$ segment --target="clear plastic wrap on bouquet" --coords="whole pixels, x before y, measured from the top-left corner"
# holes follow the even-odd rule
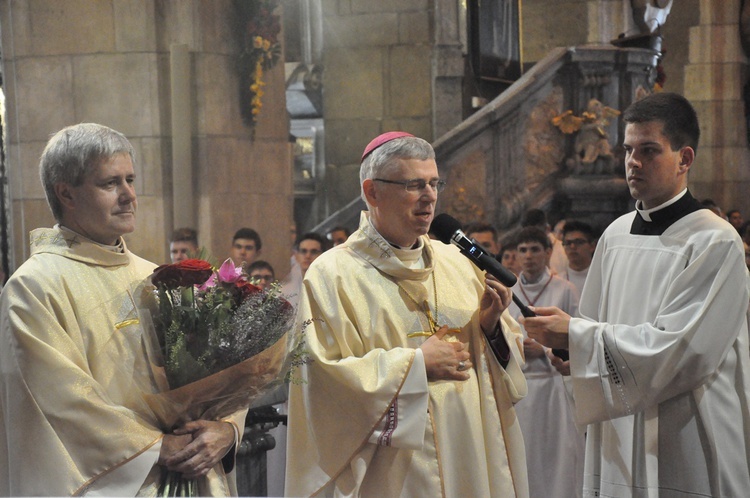
[[[118,372],[112,374],[113,381],[128,384],[112,395],[112,400],[133,409],[146,421],[167,435],[190,420],[224,420],[249,407],[252,403],[289,380],[296,364],[303,360],[302,332],[292,332],[294,309],[275,286],[265,291],[249,283],[244,275],[228,261],[217,271],[203,260],[188,260],[186,274],[179,273],[186,268],[179,264],[162,266],[131,292],[138,315],[128,322],[137,324],[117,331],[103,351]],[[207,491],[199,481],[184,481],[178,474],[164,471],[158,493],[162,496],[187,496]]]
[[[139,312],[144,332],[145,346],[151,365],[150,375],[156,387],[156,392],[144,393],[144,398],[160,427],[167,432],[188,421],[200,419],[217,420],[249,407],[251,403],[282,384],[287,379],[299,350],[299,338],[290,332],[294,316],[294,309],[280,294],[277,286],[266,292],[249,284],[233,266],[227,269],[228,261],[220,271],[212,272],[213,285],[196,286],[189,290],[192,296],[187,300],[185,285],[167,291],[152,282],[159,269],[141,286],[137,295]],[[208,312],[217,315],[209,319],[202,317],[191,320],[195,330],[177,330],[178,337],[170,344],[163,300],[168,292],[183,300],[170,306],[182,308],[199,307],[199,301],[212,293],[223,292],[228,289],[234,293],[235,304],[227,304],[227,300],[214,299]],[[198,344],[197,350],[190,354],[190,348],[179,342],[186,337],[189,344],[191,334],[195,335],[191,341]],[[176,360],[170,358],[170,347],[180,348]],[[176,328],[173,322],[171,329],[187,328],[180,322]],[[218,335],[213,328],[225,331]],[[186,378],[190,381],[182,385]]]
[[[144,394],[144,399],[162,429],[167,432],[191,420],[219,420],[248,407],[256,400],[283,383],[291,365],[287,347],[287,337],[283,336],[273,345],[262,352],[250,358],[216,373],[177,388],[170,389],[163,368],[152,362],[156,383],[166,387],[162,391],[150,394]]]

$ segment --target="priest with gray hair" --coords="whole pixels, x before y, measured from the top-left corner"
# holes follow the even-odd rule
[[[40,160],[40,174],[50,208],[57,222],[53,228],[41,228],[31,231],[31,256],[11,277],[0,298],[0,496],[118,496],[155,495],[168,470],[181,473],[184,478],[197,480],[200,495],[223,496],[236,493],[231,472],[240,428],[244,426],[244,411],[222,421],[195,420],[173,430],[162,430],[144,400],[144,394],[157,391],[136,378],[154,379],[144,346],[143,328],[136,304],[136,288],[157,266],[131,253],[122,236],[135,230],[137,206],[134,148],[123,134],[100,124],[85,123],[64,128],[49,140]]]
[[[361,193],[369,209],[361,215],[359,228],[344,242],[323,254],[310,265],[304,279],[298,317],[312,361],[301,367],[302,382],[291,385],[287,455],[286,493],[290,496],[441,496],[524,497],[529,495],[523,441],[513,405],[525,395],[520,329],[507,312],[511,292],[492,276],[486,276],[453,246],[431,240],[427,235],[433,219],[437,197],[446,184],[439,176],[432,147],[425,141],[403,132],[389,132],[375,138],[365,149],[360,169]]]

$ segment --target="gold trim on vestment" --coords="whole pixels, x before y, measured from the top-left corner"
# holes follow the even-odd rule
[[[115,328],[119,330],[120,329],[126,327],[130,325],[139,324],[141,319],[135,318],[134,319],[130,319],[119,322],[115,324]]]
[[[128,458],[108,469],[93,477],[86,482],[75,491],[72,496],[83,496],[89,486],[99,479],[133,460],[153,447],[155,444],[163,439],[164,434],[159,435],[153,442]]]
[[[368,433],[364,440],[353,454],[354,455],[359,454],[366,445],[369,444],[369,439],[380,423],[386,415],[397,398],[402,389],[408,375],[407,375],[413,364],[416,356],[416,349],[411,356],[411,359],[407,368],[407,373],[403,377],[400,385],[396,393],[378,420]],[[334,475],[314,492],[310,496],[317,496],[324,488],[337,479],[342,472],[350,465],[352,459],[348,459],[345,463]]]
[[[436,459],[436,463],[438,468],[438,473],[441,490],[441,496],[445,497],[446,495],[443,474],[442,461],[440,455],[440,446],[438,443],[438,439],[437,428],[435,424],[434,419],[432,412],[432,406],[433,402],[431,398],[429,401],[428,417],[432,428],[433,443],[435,448]]]

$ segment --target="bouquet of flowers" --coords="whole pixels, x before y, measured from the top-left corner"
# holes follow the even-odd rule
[[[159,392],[145,395],[146,401],[162,429],[167,432],[188,421],[200,419],[216,420],[248,407],[253,400],[281,384],[299,358],[300,344],[287,334],[292,325],[294,309],[280,294],[277,286],[265,291],[249,282],[242,272],[228,259],[217,271],[205,260],[189,259],[177,263],[158,267],[144,286],[141,295],[142,316],[145,320],[153,377]],[[177,475],[169,475],[166,481],[166,488],[159,491],[165,495],[194,493],[196,484],[182,482]]]

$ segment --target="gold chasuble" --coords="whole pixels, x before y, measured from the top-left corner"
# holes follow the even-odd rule
[[[35,229],[31,235],[31,257],[11,277],[0,298],[0,365],[2,372],[0,383],[0,496],[56,496],[84,494],[101,479],[126,466],[160,441],[162,433],[151,417],[142,397],[150,371],[143,347],[140,318],[134,304],[136,288],[152,271],[155,265],[129,252],[122,241],[123,252],[114,252],[66,229]],[[230,493],[220,463],[201,484],[201,493],[220,495]],[[149,474],[134,489],[140,493],[155,493],[161,473],[155,462]]]
[[[407,265],[372,226],[364,212],[358,229],[345,243],[322,254],[306,273],[300,298],[298,325],[305,328],[305,338],[312,360],[300,370],[304,381],[290,386],[286,487],[287,496],[327,495],[346,496],[512,497],[529,495],[523,441],[513,405],[526,394],[521,352],[522,335],[517,324],[504,312],[501,325],[512,355],[505,370],[498,363],[481,330],[477,312],[485,278],[456,248],[423,237],[419,239],[421,265]],[[418,347],[430,336],[432,322],[458,329],[446,340],[467,342],[473,364],[468,381],[428,381]],[[411,436],[398,436],[398,424],[405,423],[410,418]],[[421,396],[426,403],[409,403]]]

